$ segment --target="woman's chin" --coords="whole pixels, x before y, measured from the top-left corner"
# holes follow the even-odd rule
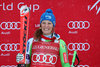
[[[45,35],[50,35],[52,33],[42,33]]]

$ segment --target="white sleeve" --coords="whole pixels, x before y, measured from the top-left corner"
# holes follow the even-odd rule
[[[32,48],[33,38],[31,38],[27,41],[26,52],[26,61],[25,59],[26,64],[29,64],[30,63],[31,53]]]
[[[26,54],[29,54],[30,56],[31,47],[32,49],[33,38],[30,38],[27,42],[26,50]]]

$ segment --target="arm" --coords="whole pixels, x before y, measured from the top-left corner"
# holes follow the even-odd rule
[[[60,39],[60,46],[59,53],[60,51],[60,56],[62,67],[70,67],[70,65],[68,59],[68,53],[66,45],[64,41]]]
[[[31,60],[31,52],[33,40],[33,38],[31,38],[27,41],[26,54],[26,67],[29,67]]]
[[[26,50],[26,54],[25,52],[26,56],[25,58],[27,58],[25,60],[25,64],[18,64],[17,67],[29,67],[31,55],[31,50],[32,46],[33,38],[31,38],[27,41]],[[23,60],[23,54],[19,53],[18,53],[16,57],[16,61],[19,62],[22,58]]]

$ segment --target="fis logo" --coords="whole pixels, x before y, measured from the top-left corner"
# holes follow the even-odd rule
[[[97,0],[91,8],[89,4],[88,6],[88,10],[91,11],[95,8],[96,12],[97,10],[96,15],[100,12],[100,7],[97,6],[97,5],[100,1],[100,0]]]

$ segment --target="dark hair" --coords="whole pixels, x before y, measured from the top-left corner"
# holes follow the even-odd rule
[[[34,35],[34,39],[39,40],[40,42],[41,36],[43,33],[41,29],[39,28],[35,31]]]

